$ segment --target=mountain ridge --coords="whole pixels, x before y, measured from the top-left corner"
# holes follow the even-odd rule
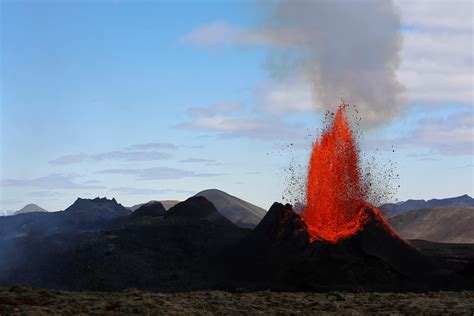
[[[182,201],[174,200],[150,200],[150,201],[142,203],[140,203],[127,207],[125,208],[127,208],[133,212],[143,205],[150,203],[157,202],[161,203],[166,210],[168,210],[175,205]]]
[[[458,205],[454,206],[416,209],[412,210],[393,216],[388,219],[394,229],[405,238],[412,239],[420,239],[434,242],[453,243],[474,243],[474,206]]]
[[[133,219],[135,218],[148,217],[158,217],[166,215],[167,212],[164,206],[160,202],[156,201],[150,201],[150,202],[143,204],[137,209],[130,214],[129,217]]]
[[[265,215],[267,211],[262,208],[239,198],[221,190],[215,189],[207,189],[196,194],[195,196],[202,196],[214,204],[216,208],[222,215],[241,228],[255,228]]]
[[[396,203],[388,203],[381,206],[380,205],[380,209],[385,216],[389,217],[401,214],[408,211],[416,209],[444,207],[459,206],[463,205],[468,206],[474,206],[474,199],[467,194],[465,194],[460,196],[444,198],[435,198],[427,200],[421,199],[409,199],[405,201],[401,201]]]

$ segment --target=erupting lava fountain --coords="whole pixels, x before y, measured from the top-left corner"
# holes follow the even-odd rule
[[[352,236],[362,229],[369,219],[369,213],[383,224],[389,232],[396,236],[383,217],[375,207],[364,201],[368,193],[361,180],[358,151],[351,128],[346,118],[345,111],[348,105],[341,103],[333,121],[327,130],[322,134],[321,138],[314,143],[309,165],[307,184],[307,204],[301,215],[313,240],[324,240],[335,243],[339,240]]]

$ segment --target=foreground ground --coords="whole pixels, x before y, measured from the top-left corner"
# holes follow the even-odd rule
[[[398,293],[354,293],[340,292],[320,293],[298,292],[277,292],[265,291],[245,293],[233,293],[218,291],[204,291],[168,294],[146,292],[135,290],[130,290],[119,293],[81,292],[75,292],[35,289],[27,287],[6,287],[0,289],[0,315],[48,315],[57,314],[62,315],[81,314],[175,314],[179,315],[188,314],[192,315],[221,314],[312,314],[316,313],[333,314],[417,314],[447,314],[474,315],[474,291],[456,292]]]

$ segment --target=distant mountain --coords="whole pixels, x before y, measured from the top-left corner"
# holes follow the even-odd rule
[[[48,212],[48,211],[35,204],[28,204],[21,209],[15,212],[14,213],[13,215],[23,214],[27,213],[42,212]]]
[[[181,202],[177,200],[160,200],[162,201],[158,201],[162,204],[166,210],[168,210],[177,204]]]
[[[145,203],[143,203],[137,204],[127,208],[133,212],[143,205],[154,202],[158,202],[162,204],[164,207],[166,211],[181,201],[173,200],[165,200],[159,201],[153,200]]]
[[[128,216],[131,218],[152,217],[157,217],[166,215],[167,211],[161,203],[157,201],[152,201],[142,205],[132,213]]]
[[[228,219],[238,226],[244,228],[255,228],[261,220],[266,214],[265,210],[257,206],[222,191],[215,189],[210,189],[198,193],[194,196],[201,196],[212,202],[219,212]]]
[[[474,243],[474,207],[461,205],[459,206],[426,208],[408,211],[398,215],[388,218],[392,226],[402,237],[409,239],[421,239],[435,242],[452,243]]]
[[[192,197],[168,210],[165,216],[146,217],[146,220],[127,220],[135,214],[140,214],[148,207],[156,208],[160,204],[152,203],[138,209],[118,225],[113,225],[103,230],[78,234],[67,233],[39,238],[26,238],[3,244],[0,238],[0,285],[13,284],[28,284],[32,286],[69,289],[122,290],[129,288],[141,288],[156,291],[171,291],[222,288],[223,276],[218,268],[222,259],[221,252],[246,236],[249,230],[239,228],[219,213],[213,205],[203,197]],[[12,254],[20,257],[12,261]],[[4,246],[10,246],[10,252],[6,251]]]
[[[446,207],[463,206],[474,206],[474,199],[466,194],[462,196],[442,199],[418,200],[413,200],[411,199],[406,201],[395,203],[391,203],[383,205],[380,208],[383,214],[387,217],[391,217],[412,210],[416,209],[429,208]]]
[[[105,198],[85,199],[78,198],[67,210],[56,212],[32,212],[19,214],[0,218],[0,240],[5,239],[5,240],[33,236],[45,236],[66,233],[75,233],[98,230],[109,226],[113,220],[130,215],[130,211],[115,201],[115,199],[109,200]]]
[[[19,214],[11,216],[0,217],[0,276],[22,265],[29,265],[35,274],[31,281],[43,273],[43,268],[37,269],[33,260],[43,258],[45,263],[52,258],[54,252],[62,252],[75,246],[81,241],[82,236],[87,236],[96,232],[114,227],[119,227],[128,222],[127,217],[131,212],[114,200],[96,198],[91,200],[85,199],[78,199],[64,211],[52,212],[34,212]]]
[[[177,216],[195,220],[195,219],[206,220],[210,222],[219,224],[221,225],[236,226],[236,225],[220,213],[213,204],[209,200],[202,196],[195,196],[190,198],[183,202],[178,203],[167,211],[167,216]]]
[[[37,287],[74,290],[119,291],[132,288],[158,292],[206,290],[233,290],[246,291],[268,289],[283,291],[328,291],[341,290],[360,291],[373,290],[393,291],[454,289],[474,289],[474,261],[466,257],[454,262],[450,254],[452,247],[442,250],[441,256],[425,257],[404,241],[394,236],[373,210],[367,210],[367,220],[360,232],[335,244],[318,239],[312,240],[302,219],[290,206],[275,203],[257,227],[253,230],[240,228],[227,219],[204,197],[193,197],[169,209],[164,216],[153,216],[140,220],[130,220],[129,216],[101,222],[94,230],[71,230],[56,234],[0,239],[0,285],[22,284]],[[2,219],[17,220],[23,218],[54,218],[53,225],[67,226],[75,218],[90,218],[95,209],[116,208],[115,201],[98,199],[78,202],[75,207],[51,217],[51,213],[39,213],[23,214]],[[89,205],[89,212],[83,209],[83,205]],[[16,229],[22,230],[28,222]],[[441,265],[433,265],[432,259]]]
[[[106,198],[100,198],[98,197],[94,199],[83,199],[79,198],[70,206],[63,212],[67,213],[82,214],[85,216],[94,216],[104,218],[114,218],[128,215],[132,212],[120,204],[114,198],[110,200]]]

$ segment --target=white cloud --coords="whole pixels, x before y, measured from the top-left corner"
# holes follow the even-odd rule
[[[456,102],[472,104],[474,99],[473,88],[474,77],[473,60],[473,14],[474,6],[472,1],[466,0],[440,1],[419,1],[397,0],[401,13],[402,23],[408,26],[407,30],[403,33],[404,43],[401,57],[402,63],[398,73],[401,80],[406,85],[408,101],[428,104],[448,102]]]
[[[238,26],[232,25],[224,21],[214,21],[200,26],[193,30],[189,33],[182,37],[180,41],[183,43],[206,47],[223,46],[229,46],[237,44],[240,45],[251,45],[260,44],[264,38],[254,32]]]
[[[63,165],[77,163],[82,162],[88,158],[89,157],[85,154],[79,153],[81,154],[76,154],[63,156],[49,161],[50,164],[57,165]]]
[[[217,162],[214,160],[199,158],[187,158],[189,159],[180,160],[181,163],[204,163],[213,164]]]
[[[154,189],[141,188],[127,187],[113,187],[115,188],[110,188],[109,191],[122,193],[130,195],[142,195],[146,196],[151,195],[161,195],[171,193],[179,193],[183,194],[192,195],[196,193],[196,192],[188,190],[161,189],[160,190]]]
[[[124,149],[129,150],[150,150],[154,149],[156,150],[158,149],[163,150],[165,149],[170,150],[174,150],[179,148],[175,144],[169,143],[147,143],[145,144],[134,144]]]
[[[403,90],[395,75],[399,62],[400,38],[399,34],[400,20],[396,9],[391,1],[366,0],[355,3],[343,0],[321,1],[302,1],[290,2],[282,0],[272,4],[257,30],[244,30],[219,21],[200,27],[188,35],[194,40],[187,42],[208,46],[236,44],[240,45],[263,44],[270,48],[270,57],[277,55],[284,58],[275,58],[266,64],[272,74],[276,72],[282,74],[282,70],[289,70],[289,74],[283,74],[284,78],[296,76],[305,80],[311,88],[312,98],[319,100],[319,107],[332,111],[338,104],[342,92],[347,102],[357,104],[360,109],[365,110],[368,114],[364,123],[374,125],[388,121],[399,113],[403,103],[399,95]],[[269,101],[262,106],[276,113],[284,113],[289,106],[281,104],[288,102],[295,102],[291,105],[295,111],[310,110],[303,87],[283,94],[281,90],[275,90],[265,95]],[[303,93],[305,101],[300,103],[300,97]],[[288,58],[293,61],[288,64]],[[276,105],[272,106],[274,99]]]
[[[111,151],[97,154],[87,155],[85,154],[69,155],[57,158],[48,162],[53,165],[64,165],[77,163],[86,161],[87,160],[99,161],[108,160],[136,161],[150,161],[170,159],[175,156],[168,153],[159,152],[153,151]]]
[[[442,119],[426,119],[418,122],[418,128],[410,135],[400,142],[403,147],[427,147],[441,154],[448,155],[474,155],[474,112],[464,112]]]
[[[107,152],[88,156],[94,160],[115,160],[136,161],[149,161],[169,159],[174,156],[168,153],[152,151],[113,151],[111,152]]]
[[[155,167],[151,168],[138,169],[136,168],[122,169],[108,169],[99,171],[96,173],[103,174],[110,174],[127,175],[131,175],[136,177],[141,180],[166,180],[186,178],[193,177],[211,177],[225,175],[220,173],[198,173],[191,171],[181,169],[164,167]]]
[[[420,103],[426,105],[458,102],[472,105],[474,100],[473,39],[473,18],[474,4],[469,0],[443,1],[439,0],[429,1],[395,0],[398,6],[403,27],[403,43],[400,55],[401,64],[396,73],[401,83],[406,89],[406,100],[410,103]],[[237,45],[243,46],[254,45],[281,46],[284,41],[289,48],[299,41],[311,40],[300,37],[300,33],[285,34],[283,27],[282,32],[277,38],[263,28],[249,29],[229,24],[223,21],[215,21],[197,28],[184,37],[184,42],[206,47]],[[314,89],[302,80],[285,80],[258,84],[254,89],[261,108],[273,114],[283,114],[293,111],[301,112],[314,111],[313,101],[321,97]],[[341,91],[350,102],[351,96],[341,87]],[[383,110],[390,116],[393,109],[388,107]],[[366,114],[376,120],[377,116],[373,113]],[[290,64],[290,68],[298,67],[298,64]],[[366,50],[373,51],[374,47],[368,46]],[[352,78],[356,81],[361,79]]]
[[[407,0],[395,0],[396,4],[400,7],[402,15],[402,20],[404,24],[431,31],[444,31],[448,30],[456,32],[472,32],[473,26],[472,20],[473,14],[473,4],[471,0],[423,0],[419,1]]]
[[[407,97],[410,102],[419,102],[427,104],[449,102],[472,103],[474,99],[474,75],[472,49],[473,41],[473,33],[468,33],[420,31],[409,31],[404,33],[404,48],[402,52],[402,63],[397,75],[406,87]]]
[[[301,129],[300,130],[301,125],[295,124],[291,124],[279,119],[263,119],[249,116],[243,117],[217,116],[209,117],[196,118],[187,123],[184,123],[177,126],[178,128],[193,129],[215,132],[218,133],[218,138],[222,138],[226,139],[231,138],[245,138],[270,141],[303,137]]]
[[[0,181],[0,186],[7,187],[36,187],[42,189],[101,189],[105,186],[97,185],[82,184],[75,181],[76,176],[72,175],[52,174],[51,175],[30,179],[5,179]]]
[[[123,193],[131,195],[146,195],[159,194],[163,192],[160,190],[143,188],[127,187],[114,187],[109,189],[109,191]]]
[[[32,196],[40,198],[57,197],[62,195],[62,193],[55,191],[49,191],[43,190],[41,191],[34,191],[29,193],[30,196]]]
[[[417,104],[429,119],[432,108],[460,103],[464,106],[474,106],[474,71],[473,52],[474,44],[473,31],[474,27],[473,18],[474,4],[468,0],[443,1],[439,0],[430,1],[394,0],[399,9],[402,26],[401,31],[403,45],[399,53],[400,65],[395,73],[399,81],[405,88],[403,98],[408,106]],[[320,98],[318,90],[313,87],[297,69],[302,66],[290,56],[283,55],[282,61],[276,60],[283,72],[292,74],[286,77],[279,74],[279,69],[272,64],[271,55],[266,64],[273,73],[274,80],[263,82],[253,87],[257,108],[273,115],[283,115],[294,112],[312,112],[316,109],[323,109],[324,105],[316,101]],[[422,147],[443,155],[468,155],[473,154],[474,127],[471,121],[456,115],[442,120],[435,119],[419,121],[415,130],[409,137],[398,138],[402,147],[418,148]],[[300,41],[311,40],[312,32],[304,32],[288,34],[284,32],[275,38],[265,28],[247,29],[220,21],[201,26],[189,34],[187,43],[208,47],[238,45],[242,46],[263,45],[282,48],[298,46]],[[215,115],[211,117],[200,116],[181,127],[196,128],[219,132],[222,137],[249,137],[263,139],[277,139],[280,135],[272,137],[271,125],[278,125],[282,121]],[[387,104],[373,111],[371,107],[360,108],[364,124],[368,122],[387,121],[406,112],[395,109]],[[375,95],[374,99],[383,100],[383,90],[366,93]],[[341,96],[351,103],[351,96],[341,88]],[[377,55],[377,51],[371,44],[364,48]],[[293,6],[292,13],[282,12],[284,18],[288,14],[301,14]],[[467,112],[461,115],[472,118],[473,112]],[[360,76],[354,76],[348,80],[355,81],[360,80]],[[370,86],[377,87],[379,84],[376,79]],[[364,89],[364,86],[357,85],[357,90]],[[363,80],[370,81],[370,75]],[[276,21],[279,26],[286,25]]]
[[[231,113],[240,110],[244,107],[242,103],[237,101],[229,101],[225,102],[221,102],[205,107],[191,107],[187,109],[187,114],[194,116],[209,117],[224,113]]]
[[[211,117],[205,117],[196,119],[189,123],[182,124],[181,127],[188,128],[198,128],[214,131],[221,131],[225,132],[234,131],[243,131],[254,130],[264,128],[270,126],[273,122],[270,120],[266,120],[254,118],[240,118],[221,116],[215,116]]]
[[[464,111],[441,118],[429,118],[429,116],[411,122],[410,126],[412,129],[403,135],[393,138],[389,141],[376,136],[365,144],[365,149],[372,150],[376,149],[386,151],[394,150],[393,144],[398,149],[415,150],[407,155],[410,157],[423,160],[433,160],[438,159],[437,155],[449,156],[474,155],[474,111]]]

